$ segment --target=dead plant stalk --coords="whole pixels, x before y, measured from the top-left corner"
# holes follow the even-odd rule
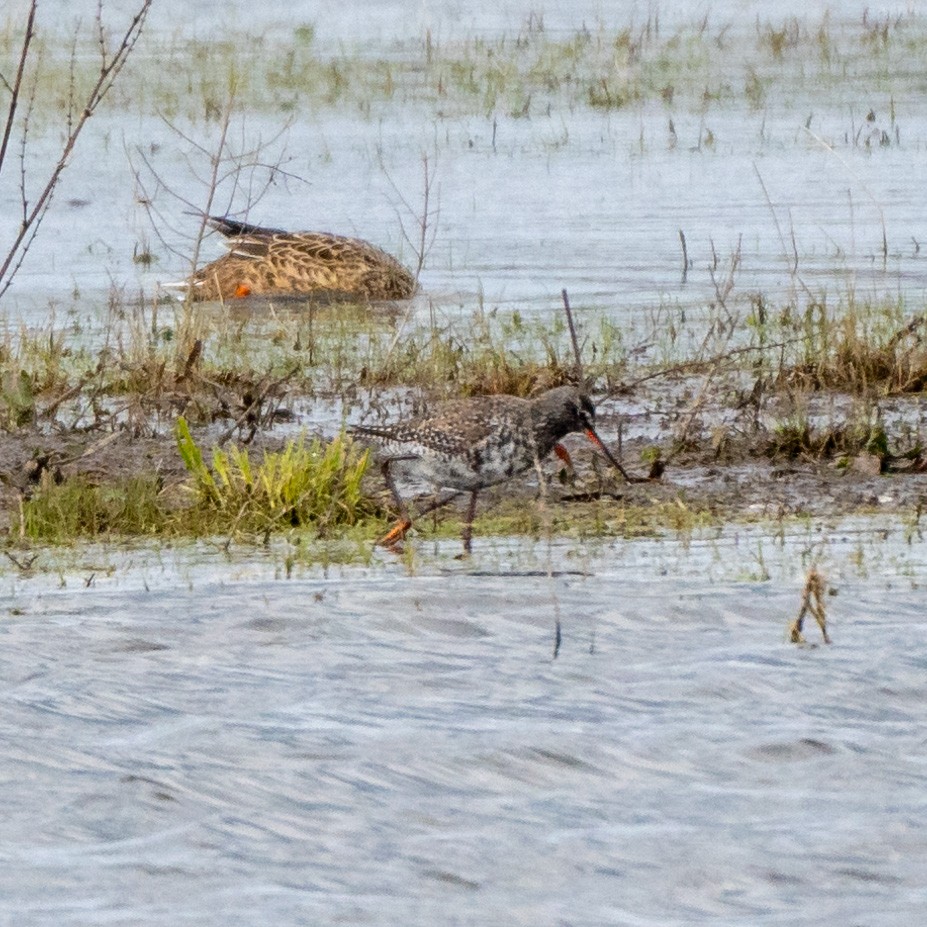
[[[812,567],[807,574],[800,610],[797,616],[789,626],[789,638],[792,643],[802,644],[807,643],[802,633],[804,617],[809,613],[814,617],[820,627],[825,645],[831,643],[826,626],[826,613],[824,605],[824,597],[826,590],[826,580],[816,567]]]

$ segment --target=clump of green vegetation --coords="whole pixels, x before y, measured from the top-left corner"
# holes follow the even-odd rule
[[[76,476],[59,483],[52,479],[44,479],[40,487],[22,506],[21,534],[27,539],[55,544],[66,544],[80,538],[91,538],[104,536],[147,537],[176,534],[176,519],[163,502],[162,487],[156,475],[150,473],[104,485],[96,485],[84,476]]]
[[[358,450],[343,434],[326,443],[317,438],[308,443],[302,438],[290,441],[281,452],[264,452],[261,462],[253,462],[247,449],[234,446],[228,451],[217,448],[213,451],[211,468],[207,466],[184,418],[179,417],[176,428],[179,453],[193,481],[195,519],[214,533],[268,533],[283,527],[311,527],[320,535],[338,526],[352,526],[373,511],[361,485],[370,458],[368,452]]]
[[[107,536],[124,537],[169,536],[186,537],[233,536],[241,534],[269,535],[274,532],[293,529],[311,529],[316,537],[360,524],[377,513],[377,506],[365,493],[361,484],[368,465],[368,452],[358,449],[342,434],[331,441],[294,439],[280,451],[265,451],[261,459],[253,462],[247,449],[232,446],[229,450],[214,449],[209,467],[182,416],[176,424],[177,449],[192,481],[182,499],[173,486],[168,490],[156,473],[143,474],[98,485],[82,474],[63,479],[46,472],[34,493],[22,503],[20,534],[27,539],[64,544],[78,538]]]
[[[801,457],[810,458],[820,458],[841,455],[850,457],[864,452],[882,458],[888,457],[888,438],[882,424],[868,424],[862,421],[850,421],[844,424],[831,426],[813,426],[809,420],[800,418],[780,423],[775,429],[767,450],[770,455],[793,459]]]

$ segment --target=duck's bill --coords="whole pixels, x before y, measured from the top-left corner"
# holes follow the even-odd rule
[[[633,480],[623,466],[611,452],[593,428],[587,428],[585,434],[589,439],[603,454],[608,462],[621,473],[624,478],[630,482]]]

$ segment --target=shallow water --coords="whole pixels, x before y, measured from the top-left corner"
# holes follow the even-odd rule
[[[8,580],[1,634],[3,788],[0,812],[0,924],[484,924],[671,925],[914,924],[927,904],[925,618],[920,590],[927,549],[886,522],[877,532],[861,523],[817,524],[773,542],[758,532],[728,532],[706,540],[622,542],[595,550],[560,542],[551,551],[481,538],[471,563],[454,562],[455,544],[424,552],[414,576],[395,563],[276,580],[271,562],[209,563],[162,554],[84,584],[81,573],[64,571],[64,591],[37,580]],[[785,643],[785,624],[797,609],[801,563],[814,549],[840,593],[829,601],[834,645],[799,649]],[[557,611],[564,628],[560,654],[551,659]],[[771,581],[749,579],[759,551]]]
[[[426,102],[375,101],[367,112],[350,105],[304,112],[261,160],[281,158],[291,180],[277,182],[250,215],[251,220],[291,228],[319,228],[369,238],[414,265],[413,240],[421,208],[423,155],[435,170],[432,196],[434,239],[422,272],[423,306],[450,313],[499,306],[543,313],[558,310],[560,289],[568,287],[575,306],[605,310],[631,329],[659,306],[705,307],[717,298],[709,267],[722,285],[733,253],[741,253],[730,302],[761,292],[772,305],[791,300],[905,297],[914,305],[924,301],[927,227],[919,197],[924,186],[925,100],[915,81],[880,76],[871,89],[818,88],[812,79],[752,110],[745,96],[699,109],[690,103],[642,105],[607,112],[579,105],[537,106],[526,119],[508,113],[506,100],[482,113],[477,103],[461,111]],[[156,207],[165,214],[155,233],[141,204],[132,165],[152,188],[141,154],[177,194],[194,204],[203,201],[205,164],[160,118],[109,110],[94,117],[6,306],[14,319],[44,320],[50,301],[63,308],[104,303],[112,285],[130,299],[185,276],[196,220],[162,191]],[[427,28],[449,43],[477,35],[518,34],[531,14],[544,14],[545,35],[573,34],[587,23],[615,30],[646,18],[651,8],[633,4],[489,4],[478,7],[449,2],[406,5],[348,4],[336,15],[320,15],[314,3],[295,8],[285,25],[274,12],[223,6],[225,27],[288,31],[304,20],[314,23],[319,54],[417,55]],[[664,33],[709,11],[713,31],[728,23],[737,40],[724,52],[735,91],[745,80],[741,55],[756,57],[756,23],[768,15],[761,4],[741,3],[661,13]],[[286,117],[249,114],[232,127],[238,148],[275,137]],[[188,21],[157,4],[139,61]],[[6,239],[18,216],[16,184],[0,187],[0,229]],[[177,125],[208,150],[217,140],[215,124]],[[812,28],[825,13],[806,4],[777,10],[776,22],[795,13]],[[133,252],[150,244],[157,262],[149,270],[132,262]],[[861,19],[862,8],[833,11],[833,28]],[[679,230],[685,233],[692,267],[683,283]],[[33,135],[34,155],[44,156],[58,136]],[[204,259],[223,253],[215,238],[206,241]],[[890,144],[864,144],[884,128]],[[897,63],[899,75],[918,68],[902,56]],[[225,188],[220,191],[218,212],[229,206]],[[186,28],[200,35],[197,17]],[[244,208],[241,195],[230,206]]]

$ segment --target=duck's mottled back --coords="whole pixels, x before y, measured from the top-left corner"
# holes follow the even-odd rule
[[[406,299],[413,295],[416,285],[413,275],[389,254],[363,240],[321,232],[291,232],[252,225],[226,218],[210,217],[210,223],[228,239],[229,253],[197,271],[187,283],[195,301],[224,300],[247,296],[291,296],[321,294],[335,294],[369,300]]]

